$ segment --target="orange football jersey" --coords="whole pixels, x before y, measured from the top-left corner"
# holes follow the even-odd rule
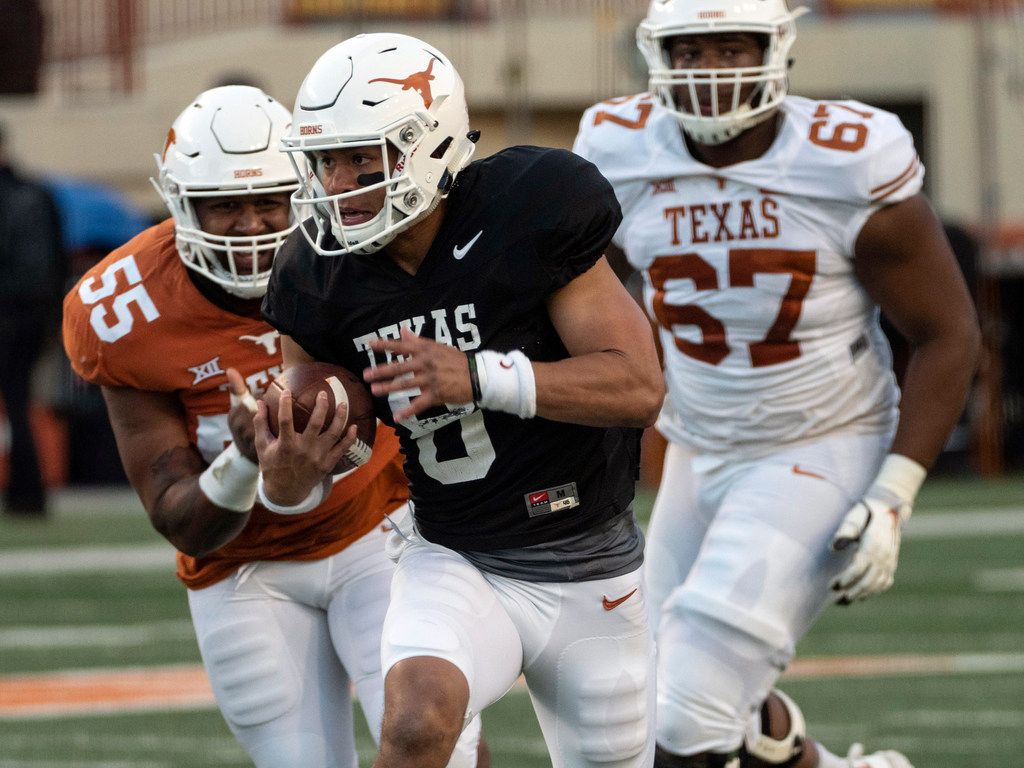
[[[261,395],[282,364],[278,332],[262,320],[238,316],[215,306],[196,289],[176,251],[173,222],[169,219],[141,233],[93,267],[65,297],[63,327],[65,349],[75,371],[86,380],[104,386],[173,393],[181,403],[191,441],[209,463],[232,439],[228,428],[229,394],[225,370],[231,366],[240,372],[256,396]],[[370,462],[336,482],[331,496],[313,512],[292,516],[275,515],[257,504],[245,529],[232,541],[207,557],[195,558],[178,553],[178,577],[190,588],[205,587],[233,573],[241,564],[255,560],[311,560],[332,555],[383,522],[383,516],[408,500],[407,484],[401,466],[397,437],[390,428],[379,424]]]

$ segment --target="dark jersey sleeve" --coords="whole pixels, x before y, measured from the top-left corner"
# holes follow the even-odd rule
[[[568,151],[552,150],[543,154],[538,164],[538,175],[531,198],[535,210],[544,212],[533,234],[533,245],[538,261],[547,272],[553,290],[557,290],[591,268],[602,256],[621,222],[622,214],[612,187],[592,163]]]

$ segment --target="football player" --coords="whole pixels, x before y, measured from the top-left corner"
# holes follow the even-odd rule
[[[916,493],[963,407],[980,346],[974,307],[939,223],[921,192],[924,171],[907,130],[888,112],[853,101],[816,101],[787,95],[787,74],[797,15],[782,0],[653,2],[637,38],[650,70],[650,93],[597,104],[583,115],[575,150],[595,163],[614,186],[625,217],[613,241],[643,277],[644,303],[660,337],[669,396],[657,427],[670,440],[649,534],[648,579],[658,642],[657,768],[796,766],[803,768],[910,768],[905,756],[890,750],[864,756],[859,744],[840,758],[805,736],[803,717],[795,703],[772,687],[817,615],[832,602],[852,603],[888,589],[896,567],[901,527],[909,517]],[[890,368],[890,350],[878,326],[879,306],[908,340],[912,351],[901,398]]]
[[[428,43],[398,34],[366,34],[345,41],[321,55],[298,90],[292,128],[283,141],[305,181],[292,199],[303,226],[285,243],[275,263],[263,311],[283,335],[285,362],[321,359],[364,373],[381,419],[397,427],[410,483],[415,522],[398,524],[389,542],[398,565],[384,632],[385,712],[377,768],[442,766],[466,720],[502,696],[524,674],[554,767],[647,768],[653,759],[653,658],[642,579],[642,538],[632,512],[640,427],[653,422],[665,392],[649,326],[602,256],[621,216],[614,194],[593,165],[566,151],[517,146],[470,165],[477,134],[470,129],[462,82],[449,59]],[[271,439],[263,406],[256,419],[263,493],[271,504],[304,505],[319,499],[316,473],[297,473],[287,434]]]
[[[373,735],[379,734],[383,697],[379,640],[394,568],[383,549],[387,529],[405,513],[408,494],[393,430],[379,428],[369,463],[337,478],[323,502],[306,514],[283,516],[255,503],[258,469],[253,439],[254,400],[282,368],[280,337],[259,315],[275,252],[294,227],[288,197],[298,186],[291,164],[278,146],[292,119],[287,109],[255,87],[224,86],[201,93],[177,118],[157,159],[159,173],[154,182],[172,217],[142,233],[92,268],[64,299],[64,341],[73,368],[86,379],[101,384],[125,469],[155,528],[177,548],[177,575],[185,585],[198,643],[221,713],[257,767],[266,768],[356,768],[350,688],[354,686]],[[472,725],[451,765],[474,766],[478,725]],[[330,416],[321,402],[307,429],[309,439]]]

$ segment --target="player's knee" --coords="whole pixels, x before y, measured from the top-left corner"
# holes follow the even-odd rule
[[[677,696],[670,702],[659,699],[657,719],[657,743],[675,754],[719,751],[727,755],[742,738],[742,725],[727,708],[723,707],[719,701],[699,690],[690,690],[682,696]]]
[[[657,743],[676,754],[694,754],[705,751],[727,753],[740,747],[749,728],[750,714],[778,675],[778,663],[788,657],[787,653],[756,634],[683,605],[674,608],[678,620],[666,624],[659,639],[659,661]]]
[[[704,752],[691,755],[676,755],[658,746],[656,750],[653,768],[740,768],[740,758],[737,752],[724,753]]]
[[[253,619],[218,628],[202,639],[204,658],[218,705],[227,721],[239,727],[250,727],[266,723],[282,716],[295,706],[299,698],[300,681],[286,654],[277,649],[266,627],[259,621]]]
[[[414,717],[390,718],[386,712],[381,735],[381,753],[391,755],[400,764],[415,757],[418,764],[444,765],[455,756],[457,767],[462,768],[475,762],[475,755],[471,758],[464,754],[454,755],[454,747],[458,737],[458,727],[454,727],[450,719],[440,715],[438,709],[427,704]]]
[[[751,768],[760,768],[764,766],[782,767],[795,765],[803,754],[806,737],[806,726],[802,712],[795,702],[780,690],[773,689],[762,705],[760,712],[760,727],[756,729],[749,729],[744,741],[743,751],[744,755],[743,766]]]
[[[400,762],[407,756],[443,755],[444,759],[437,765],[443,765],[451,755],[462,731],[468,697],[468,685],[461,671],[449,662],[434,657],[415,657],[398,663],[388,672],[385,691],[385,710],[381,736],[381,748]]]

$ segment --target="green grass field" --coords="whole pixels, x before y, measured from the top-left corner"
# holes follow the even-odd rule
[[[1024,477],[1002,481],[932,480],[926,484],[905,541],[896,587],[890,593],[850,608],[831,608],[801,645],[798,659],[783,687],[802,703],[812,733],[837,752],[853,741],[905,750],[918,768],[1014,768],[1024,763]],[[0,519],[0,768],[165,768],[249,765],[214,707],[204,702],[167,710],[24,714],[3,694],[13,677],[45,672],[197,664],[199,659],[189,622],[184,590],[173,577],[169,545],[165,549],[138,506],[125,495],[62,493],[54,516],[46,522]],[[515,691],[485,713],[484,720],[495,768],[539,768],[550,765],[525,692]],[[364,766],[372,760],[373,744],[364,731],[360,743]],[[121,569],[129,551],[144,565]],[[834,663],[805,667],[800,664],[825,658]],[[95,566],[95,559],[111,563],[102,571]]]

